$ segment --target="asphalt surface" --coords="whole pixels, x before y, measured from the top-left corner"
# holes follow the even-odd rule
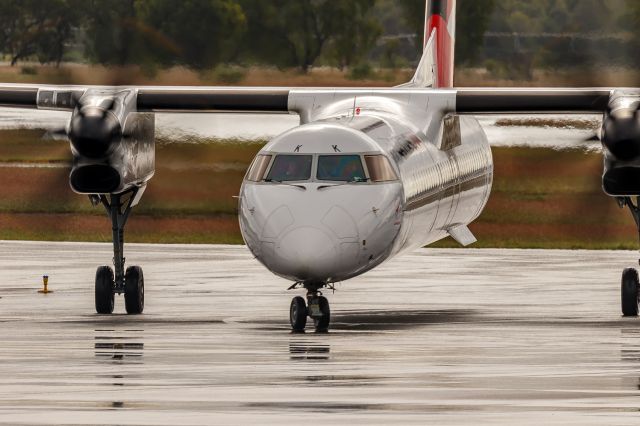
[[[334,295],[328,292],[333,315],[329,334],[290,334],[288,322],[289,301],[301,291],[285,291],[289,284],[267,272],[243,246],[127,245],[127,263],[143,265],[146,283],[146,307],[143,316],[126,316],[122,297],[117,300],[114,316],[97,316],[92,309],[95,266],[111,262],[110,244],[0,242],[0,423],[5,424],[353,424],[638,424],[640,417],[640,319],[620,317],[619,286],[621,268],[636,263],[636,252],[501,250],[423,250],[394,260],[365,275],[340,285]],[[43,274],[48,274],[51,294],[37,294]]]

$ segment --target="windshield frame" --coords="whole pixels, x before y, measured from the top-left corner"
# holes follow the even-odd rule
[[[244,181],[255,183],[263,181],[272,164],[274,157],[273,153],[265,153],[259,152],[254,158],[252,162],[247,170],[245,174]],[[253,173],[255,167],[263,168],[262,173],[254,173],[259,176],[254,178]],[[259,157],[269,157],[267,163],[258,164],[259,161],[261,161]],[[259,168],[255,171],[258,172]]]

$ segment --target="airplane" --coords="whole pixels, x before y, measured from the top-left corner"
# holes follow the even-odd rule
[[[602,179],[604,192],[629,209],[640,232],[640,89],[618,88],[453,88],[456,0],[426,0],[424,51],[412,81],[394,88],[357,88],[74,86],[0,84],[0,106],[68,111],[72,114],[65,130],[74,160],[69,178],[71,190],[88,196],[93,205],[103,205],[112,223],[114,266],[99,266],[95,278],[95,307],[98,314],[112,314],[115,294],[124,294],[126,313],[141,314],[144,308],[144,277],[140,266],[124,267],[124,228],[132,209],[138,204],[155,171],[154,120],[155,112],[250,112],[299,114],[300,125],[274,138],[261,149],[250,166],[240,189],[238,211],[241,233],[250,252],[273,273],[293,283],[288,289],[303,288],[307,297],[293,297],[288,318],[293,332],[303,332],[310,317],[317,332],[327,332],[330,324],[330,306],[322,290],[365,273],[396,256],[450,236],[465,247],[477,240],[467,226],[482,213],[491,191],[494,164],[488,138],[474,116],[487,113],[522,114],[567,113],[602,113],[604,121],[599,136],[603,146],[604,171]],[[624,316],[637,316],[640,284],[637,269],[625,268],[621,280],[621,308]]]

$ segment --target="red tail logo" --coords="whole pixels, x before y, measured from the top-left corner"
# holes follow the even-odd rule
[[[425,46],[435,29],[436,38],[435,42],[437,67],[437,79],[435,87],[440,88],[453,88],[454,66],[455,22],[456,0],[427,0],[426,16],[425,23]]]

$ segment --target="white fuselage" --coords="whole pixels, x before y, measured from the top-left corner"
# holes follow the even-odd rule
[[[246,244],[259,261],[275,274],[296,282],[320,284],[342,281],[361,274],[400,253],[429,244],[448,236],[451,229],[469,224],[481,213],[490,193],[493,169],[491,152],[484,132],[473,117],[459,116],[450,127],[442,119],[438,130],[431,126],[432,139],[400,116],[380,109],[369,108],[350,114],[334,115],[304,124],[277,137],[262,149],[243,183],[240,194],[239,215],[241,231]],[[286,175],[286,161],[304,165],[304,172],[299,175]],[[340,164],[340,172],[326,171],[327,166]],[[346,176],[340,181],[335,172]],[[383,170],[386,163],[393,171]],[[363,165],[356,172],[354,164]],[[255,163],[263,163],[259,171]]]

